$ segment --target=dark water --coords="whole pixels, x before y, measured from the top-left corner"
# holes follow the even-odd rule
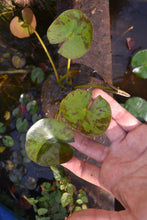
[[[114,85],[118,86],[122,89],[126,90],[128,92],[133,96],[138,96],[143,98],[147,100],[147,91],[146,87],[147,83],[147,79],[141,79],[132,73],[130,63],[131,59],[135,53],[143,49],[147,49],[147,30],[146,26],[147,22],[147,0],[120,0],[122,1],[114,0],[110,0],[111,25],[112,45],[112,49],[113,71],[113,79]],[[126,43],[126,38],[130,37],[134,39],[135,43],[131,50],[129,50]]]

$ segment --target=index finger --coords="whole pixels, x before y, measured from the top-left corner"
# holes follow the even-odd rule
[[[92,98],[95,99],[99,96],[101,96],[110,104],[112,113],[112,119],[114,119],[121,128],[127,132],[132,130],[136,127],[142,123],[138,120],[124,108],[116,101],[113,98],[103,91],[99,89],[94,89],[92,92]]]

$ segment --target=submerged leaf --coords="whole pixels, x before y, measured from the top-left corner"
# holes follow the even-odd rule
[[[38,121],[28,130],[26,138],[26,151],[31,160],[32,160],[38,164],[44,166],[54,166],[70,160],[73,155],[73,151],[71,146],[67,143],[69,142],[73,142],[74,140],[73,134],[72,132],[67,125],[54,119],[45,118]]]
[[[62,102],[60,107],[64,117],[68,124],[82,133],[88,136],[96,136],[100,135],[105,132],[109,125],[111,118],[111,110],[109,105],[100,95],[91,105],[91,92],[89,92],[82,90],[77,90],[68,94]]]
[[[147,50],[142,50],[140,51],[134,55],[132,59],[131,64],[133,68],[133,73],[134,73],[138,76],[142,78],[145,78],[146,80],[147,76]]]
[[[51,44],[55,44],[62,43],[62,44],[58,52],[58,53],[67,58],[71,58],[72,59],[80,57],[84,55],[89,49],[91,45],[93,37],[93,26],[91,22],[81,11],[73,9],[71,9],[64,12],[60,15],[57,18],[51,25],[48,29],[47,34],[48,39]]]
[[[35,32],[34,31],[33,29],[35,29],[37,24],[36,22],[36,18],[33,12],[30,8],[26,8],[22,10],[22,14],[23,20],[22,20],[17,16],[16,16],[11,20],[10,25],[10,30],[13,35],[19,38],[23,38],[28,37]],[[34,28],[31,28],[32,27]]]

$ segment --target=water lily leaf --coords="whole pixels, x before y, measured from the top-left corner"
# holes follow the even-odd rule
[[[26,64],[26,60],[24,56],[20,53],[15,54],[12,58],[12,63],[15,68],[21,68]]]
[[[72,132],[67,125],[54,119],[45,118],[38,121],[28,130],[26,137],[26,143],[25,145],[26,151],[31,160],[32,160],[38,164],[44,166],[54,166],[70,160],[73,155],[73,151],[72,147],[67,143],[69,142],[73,142],[74,140],[73,134]]]
[[[109,105],[106,100],[104,100],[100,95],[91,105],[91,92],[89,92],[82,90],[77,90],[68,94],[62,102],[60,106],[62,112],[65,119],[69,125],[78,130],[82,133],[88,136],[96,136],[100,135],[105,132],[109,125],[111,118],[111,110]]]
[[[27,102],[26,108],[29,113],[30,111],[30,115],[31,113],[32,115],[36,113],[37,112],[39,107],[37,101],[35,100],[30,101],[28,104]]]
[[[72,59],[80,57],[86,53],[89,49],[91,45],[93,37],[93,26],[91,22],[81,11],[73,9],[71,9],[64,12],[60,15],[57,18],[51,25],[48,29],[47,34],[48,39],[51,44],[55,44],[62,43],[62,44],[58,52],[58,53],[67,58],[71,58]]]
[[[5,151],[6,147],[4,146],[0,146],[0,153],[3,153]]]
[[[13,35],[19,38],[23,38],[28,37],[35,32],[34,31],[33,29],[35,29],[37,24],[36,22],[36,18],[33,12],[30,8],[24,8],[22,11],[22,16],[23,20],[22,20],[17,16],[16,16],[11,20],[10,25],[10,30]],[[31,28],[32,27],[34,28]]]
[[[20,132],[21,133],[26,132],[26,131],[28,128],[28,121],[26,119],[22,119],[21,117],[17,119],[16,122],[16,127],[19,133]]]
[[[4,123],[0,122],[0,133],[4,133],[6,130],[6,126],[5,128]]]
[[[12,147],[14,145],[14,141],[12,137],[7,135],[3,137],[2,140],[4,145],[8,147]]]
[[[133,68],[133,73],[134,73],[138,76],[142,78],[145,78],[146,80],[147,76],[147,50],[142,50],[140,51],[134,55],[132,59],[131,64]]]
[[[38,67],[37,67],[33,68],[33,69],[31,73],[31,78],[34,83],[36,81],[38,84],[42,82],[44,77],[44,73],[42,69]]]
[[[143,122],[147,122],[147,101],[139,97],[133,97],[129,99],[128,99],[123,106],[125,108],[132,114],[141,121]]]

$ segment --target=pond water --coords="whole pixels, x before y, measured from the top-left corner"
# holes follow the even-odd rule
[[[132,73],[130,63],[131,59],[135,53],[143,49],[147,49],[147,29],[145,28],[147,23],[147,0],[123,0],[119,1],[115,0],[110,0],[111,24],[112,46],[113,81],[114,85],[118,86],[122,89],[125,90],[133,96],[138,96],[143,98],[147,100],[147,91],[146,89],[147,79],[142,79],[138,77]],[[133,38],[133,45],[130,51],[127,45],[127,38]],[[123,101],[123,98],[117,97],[119,101]]]

